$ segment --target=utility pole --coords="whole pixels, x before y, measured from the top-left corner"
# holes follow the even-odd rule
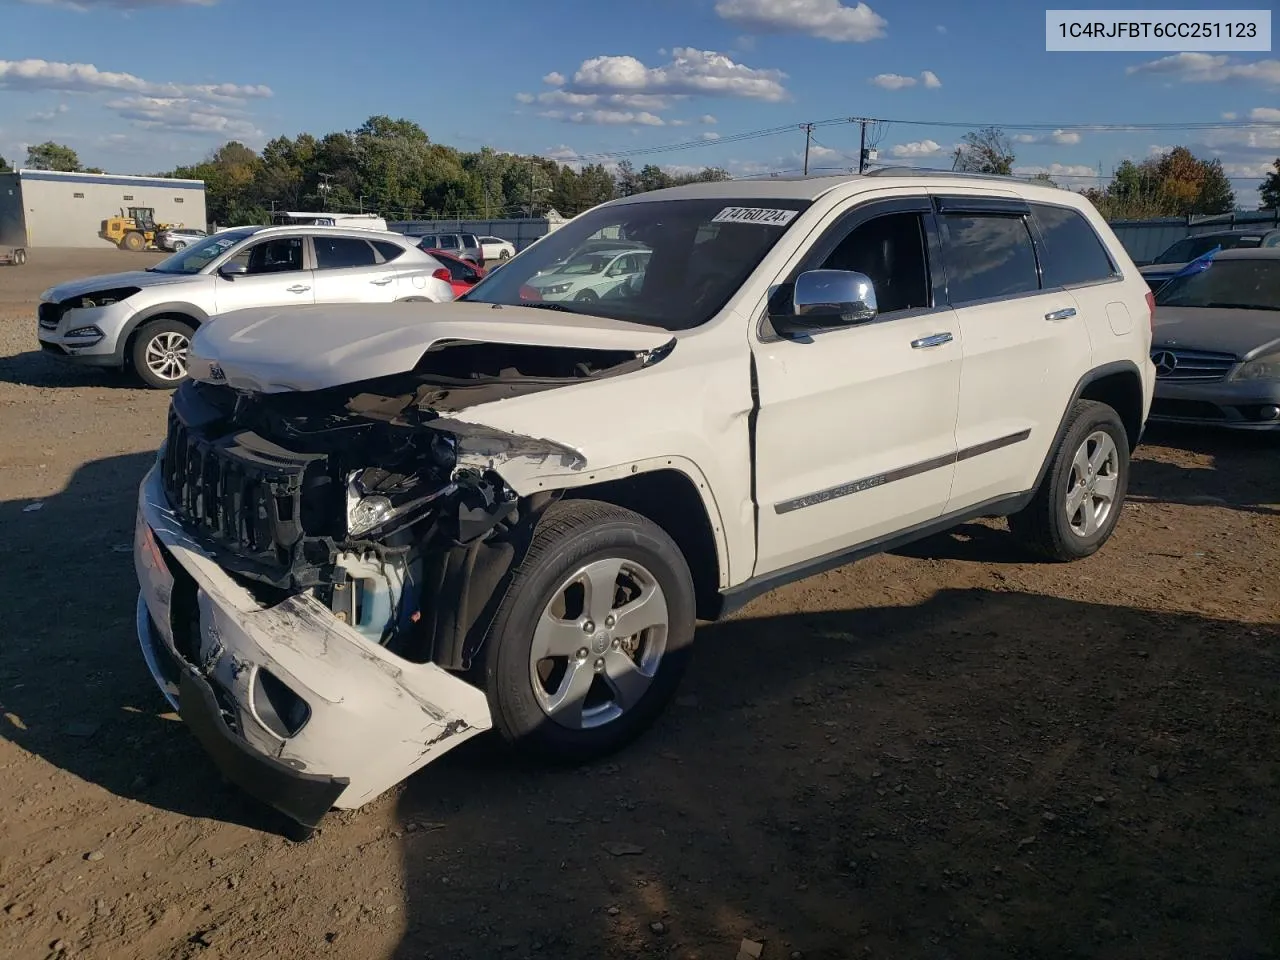
[[[809,171],[809,162],[810,150],[812,139],[812,131],[814,127],[814,123],[806,123],[801,125],[801,129],[805,131],[806,140],[805,147],[803,168],[803,172],[806,176]]]
[[[363,202],[366,196],[362,195],[358,198],[359,208],[359,213],[362,214],[364,213],[363,206]]]
[[[324,209],[327,213],[329,209],[329,194],[331,187],[329,181],[333,175],[326,173],[320,173],[319,176],[322,182],[318,187],[324,197]]]
[[[860,144],[858,173],[861,174],[865,172],[867,156],[866,145],[866,129],[867,123],[866,119],[860,119]]]

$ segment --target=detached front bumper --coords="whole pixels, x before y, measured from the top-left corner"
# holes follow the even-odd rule
[[[154,468],[141,483],[134,553],[139,584],[138,633],[143,655],[157,684],[228,779],[305,826],[315,826],[331,807],[349,809],[361,806],[444,753],[492,725],[483,692],[437,666],[406,661],[360,635],[310,595],[295,595],[274,606],[263,606],[184,531],[169,508]]]
[[[92,366],[120,366],[123,362],[124,334],[135,311],[128,303],[118,302],[102,307],[68,309],[61,312],[51,327],[43,309],[37,320],[37,335],[42,351],[56,359]]]

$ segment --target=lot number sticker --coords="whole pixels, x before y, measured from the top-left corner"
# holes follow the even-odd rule
[[[779,226],[786,226],[798,213],[794,210],[741,207],[726,207],[715,216],[711,222],[716,223],[755,223]]]

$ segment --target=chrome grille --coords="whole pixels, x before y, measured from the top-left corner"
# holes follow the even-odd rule
[[[1151,358],[1156,367],[1157,380],[1185,382],[1214,382],[1223,380],[1231,369],[1238,361],[1234,355],[1225,353],[1167,348],[1152,348]]]

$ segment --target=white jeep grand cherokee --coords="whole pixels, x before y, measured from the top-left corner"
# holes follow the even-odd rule
[[[262,227],[250,226],[229,229],[193,242],[145,270],[93,277],[57,285],[41,294],[36,331],[42,350],[58,360],[84,365],[131,370],[149,387],[170,390],[185,380],[187,349],[194,330],[218,313],[250,307],[278,307],[317,303],[370,303],[453,299],[453,292],[442,264],[399,234],[358,229],[310,226]]]
[[[1080,195],[1003,178],[934,174],[810,178],[700,184],[630,197],[593,208],[515,257],[453,304],[410,315],[395,307],[325,306],[227,313],[193,338],[190,381],[173,396],[166,442],[140,491],[136,544],[140,644],[156,680],[226,775],[309,830],[331,806],[356,808],[474,734],[494,726],[508,740],[561,757],[586,758],[617,748],[652,722],[672,694],[691,650],[697,620],[719,618],[767,589],[975,518],[1006,514],[1013,532],[1050,560],[1074,560],[1094,553],[1115,529],[1152,393],[1150,290],[1102,218]],[[644,275],[594,304],[540,302],[529,280],[584,247],[623,238],[649,250]]]

